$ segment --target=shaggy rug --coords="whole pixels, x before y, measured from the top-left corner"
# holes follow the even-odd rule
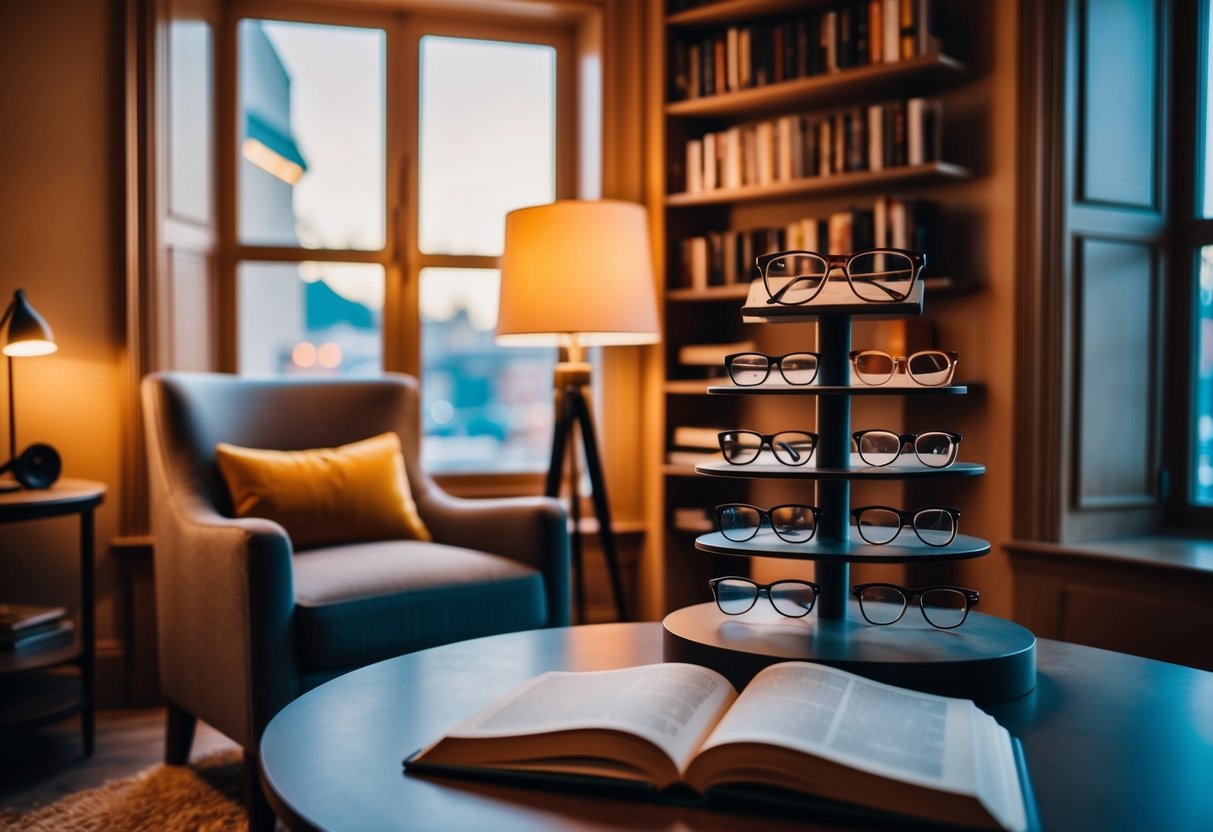
[[[242,755],[238,748],[212,754],[181,767],[160,764],[127,778],[111,781],[99,787],[75,793],[53,803],[21,814],[0,812],[0,830],[19,830],[31,832],[103,832],[160,832],[164,830],[190,830],[198,832],[227,832],[231,830],[248,830],[242,798]]]

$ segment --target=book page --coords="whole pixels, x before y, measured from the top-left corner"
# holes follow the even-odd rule
[[[664,751],[681,772],[692,754],[737,695],[725,677],[709,669],[692,664],[666,663],[607,671],[546,673],[448,732],[447,736],[471,738],[513,736],[592,728],[614,729],[643,737]]]
[[[835,759],[875,773],[936,787],[949,782],[955,790],[972,793],[974,784],[972,760],[974,756],[970,725],[973,706],[963,700],[953,700],[884,685],[817,664],[792,662],[775,665],[756,676],[708,740],[704,747],[739,741],[766,742]],[[949,740],[965,737],[960,744]]]
[[[763,742],[826,758],[879,775],[936,789],[977,796],[1006,828],[1022,828],[1024,811],[1006,731],[968,700],[947,698],[883,684],[823,665],[787,661],[767,668],[755,677],[704,744],[704,749],[733,742]]]

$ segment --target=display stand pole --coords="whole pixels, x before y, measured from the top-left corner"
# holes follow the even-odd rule
[[[826,395],[818,397],[816,429],[820,436],[817,451],[817,465],[822,468],[846,469],[850,464],[850,395]],[[819,371],[820,383],[827,386],[850,386],[849,355],[851,348],[851,317],[847,315],[823,315],[818,320],[818,351],[821,355]],[[849,548],[850,482],[846,478],[818,480],[816,500],[822,511],[817,536],[824,541],[837,541],[845,548]],[[815,562],[815,579],[821,588],[817,604],[817,614],[822,619],[843,620],[847,617],[849,590],[849,564],[843,557]]]

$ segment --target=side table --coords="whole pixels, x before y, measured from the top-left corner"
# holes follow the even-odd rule
[[[57,721],[78,712],[81,716],[84,756],[93,755],[95,706],[94,511],[103,499],[105,487],[102,483],[67,479],[43,490],[25,490],[0,494],[0,524],[78,514],[80,519],[80,600],[78,633],[71,644],[23,653],[0,653],[0,734],[13,729]],[[78,677],[41,672],[64,665],[76,665],[80,671]]]

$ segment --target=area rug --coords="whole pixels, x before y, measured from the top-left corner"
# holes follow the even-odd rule
[[[247,830],[247,821],[242,800],[242,754],[239,749],[229,749],[203,757],[186,766],[156,765],[131,777],[111,781],[99,787],[75,793],[53,803],[22,814],[0,813],[0,830],[19,830],[33,832],[65,832],[72,829],[87,832],[161,832],[165,830],[191,830],[197,832],[227,832],[231,830]]]

